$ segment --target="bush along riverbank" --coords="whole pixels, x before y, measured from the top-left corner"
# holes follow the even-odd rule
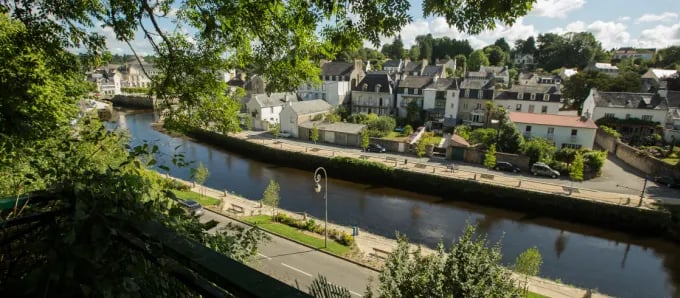
[[[187,135],[197,140],[265,162],[310,171],[321,165],[338,178],[359,183],[386,186],[443,197],[448,200],[461,200],[564,220],[648,236],[659,237],[680,242],[680,211],[676,210],[672,213],[666,210],[649,210],[569,197],[564,195],[537,192],[499,185],[486,184],[471,180],[458,179],[403,170],[390,167],[380,163],[345,157],[326,157],[268,147],[245,140],[200,129],[187,130]]]

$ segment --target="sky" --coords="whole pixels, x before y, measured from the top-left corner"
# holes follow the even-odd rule
[[[514,41],[547,32],[558,33],[587,31],[593,33],[605,49],[629,46],[643,48],[662,48],[674,45],[680,45],[680,0],[539,0],[534,4],[530,13],[519,19],[512,26],[498,25],[495,30],[482,32],[478,35],[468,35],[449,27],[442,17],[422,19],[422,0],[412,0],[410,12],[414,21],[402,28],[401,36],[406,48],[410,48],[414,44],[416,36],[430,33],[435,37],[445,37],[460,39],[468,39],[473,48],[477,49],[493,43],[497,39],[503,37],[512,45]],[[109,48],[113,54],[131,53],[124,43],[116,41],[111,29],[100,29],[107,38]],[[144,54],[152,54],[150,47],[142,38],[139,33],[133,44],[138,51]],[[165,28],[175,28],[167,18],[161,22]],[[391,42],[394,37],[384,37],[382,43]],[[365,42],[365,46],[373,47],[370,43]]]

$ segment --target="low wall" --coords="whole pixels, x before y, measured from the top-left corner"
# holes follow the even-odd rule
[[[524,171],[528,171],[530,168],[530,158],[527,156],[498,152],[496,154],[496,160],[499,161],[509,162],[518,167]],[[464,161],[468,163],[482,164],[485,157],[486,151],[475,149],[470,148],[466,150],[464,157]]]
[[[649,176],[673,176],[680,179],[680,169],[649,155],[643,154],[640,150],[622,142],[613,136],[606,133],[599,128],[596,135],[595,144],[613,154],[622,161],[627,164]]]
[[[663,133],[664,140],[668,142],[673,142],[671,141],[675,140],[676,144],[680,145],[680,130],[664,129],[664,135]]]
[[[382,146],[389,152],[402,152],[408,149],[409,147],[405,142],[403,146],[404,150],[403,151],[399,151],[399,144],[402,144],[403,142],[378,138],[370,138],[370,142],[373,143],[378,144]]]
[[[283,150],[256,144],[248,141],[203,130],[195,129],[188,133],[190,137],[237,153],[246,154],[250,158],[257,159],[266,162],[311,171],[320,166],[325,167],[335,177],[360,183],[380,185],[439,196],[447,200],[461,200],[519,211],[533,213],[560,219],[608,227],[617,230],[641,234],[647,236],[659,236],[680,242],[680,219],[674,217],[668,212],[634,208],[595,201],[570,198],[564,195],[533,192],[514,187],[506,187],[499,185],[484,184],[474,180],[464,180],[397,169],[382,164],[356,159],[341,157],[331,158]]]
[[[605,132],[601,129],[598,129],[596,133],[595,140],[595,144],[596,144],[601,148],[609,152],[610,153],[615,153],[619,142],[619,140],[615,137]]]
[[[154,102],[151,96],[126,95],[115,95],[111,100],[114,106],[119,107],[117,106],[130,108],[153,109],[154,107]]]

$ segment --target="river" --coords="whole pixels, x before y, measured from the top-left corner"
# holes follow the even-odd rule
[[[522,251],[533,246],[539,247],[543,260],[540,276],[585,288],[597,289],[601,292],[619,297],[680,297],[680,245],[659,239],[635,236],[603,229],[456,201],[445,201],[440,198],[389,188],[328,179],[328,216],[330,221],[345,225],[356,225],[362,230],[394,238],[396,230],[404,234],[412,241],[434,247],[442,240],[447,246],[459,236],[466,222],[477,224],[479,231],[487,233],[491,243],[502,240],[503,263],[509,266]],[[322,219],[324,208],[322,196],[314,192],[313,173],[259,162],[224,150],[182,138],[174,138],[154,130],[150,125],[155,120],[152,113],[123,114],[117,124],[129,131],[132,145],[137,145],[145,141],[159,146],[160,150],[156,157],[159,163],[171,166],[171,175],[185,179],[189,178],[189,168],[175,168],[171,164],[172,155],[183,153],[187,161],[202,162],[211,172],[205,183],[208,187],[226,190],[254,200],[259,199],[270,180],[276,180],[280,185],[280,208],[293,211],[305,212]]]

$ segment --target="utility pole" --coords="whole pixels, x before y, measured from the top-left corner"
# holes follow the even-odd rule
[[[640,200],[638,206],[638,207],[642,206],[643,201],[645,194],[646,189],[648,181],[648,176],[645,176],[645,178],[642,190],[640,196]]]

